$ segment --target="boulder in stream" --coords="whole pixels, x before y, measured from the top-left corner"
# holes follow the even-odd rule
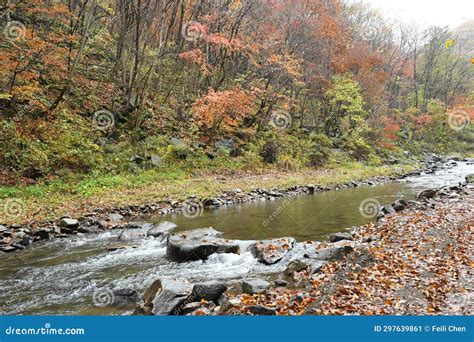
[[[257,258],[259,262],[269,265],[275,264],[281,260],[288,252],[292,250],[295,244],[295,239],[290,237],[276,239],[259,241],[249,247],[253,255]]]
[[[345,232],[341,232],[339,233],[335,233],[330,235],[329,237],[329,241],[332,242],[336,242],[340,241],[345,240],[353,241],[353,238],[351,234]]]
[[[474,174],[470,174],[465,177],[466,181],[466,183],[474,183]]]
[[[242,290],[243,292],[251,295],[263,292],[266,290],[270,287],[270,283],[262,279],[247,279],[242,282]]]
[[[153,307],[151,312],[155,315],[175,315],[180,314],[181,306],[185,305],[186,299],[191,295],[193,288],[193,284],[183,280],[179,280],[164,278],[159,280],[151,286],[157,289],[157,291],[152,302]],[[148,297],[153,294],[148,293]]]
[[[152,236],[156,238],[160,238],[164,239],[169,233],[177,227],[177,225],[171,222],[165,221],[164,221],[152,226],[147,232],[147,236]]]
[[[58,226],[62,228],[76,229],[79,225],[79,221],[77,219],[73,219],[68,217],[62,217],[58,223]]]
[[[210,228],[205,228],[179,233],[174,233],[169,235],[167,243],[167,255],[171,260],[179,262],[198,260],[206,260],[211,254],[218,253],[230,253],[239,254],[240,250],[239,244],[234,241],[221,238],[222,233]]]
[[[332,247],[320,249],[317,253],[316,257],[315,258],[316,260],[325,261],[334,261],[339,260],[345,257],[345,256],[353,251],[353,247],[346,245],[342,245],[340,246]]]

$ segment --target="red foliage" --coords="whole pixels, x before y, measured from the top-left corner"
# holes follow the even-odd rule
[[[194,49],[192,50],[180,53],[179,57],[193,64],[195,64],[199,66],[201,71],[206,75],[210,75],[210,65],[207,63],[206,58],[203,52],[199,49]]]
[[[401,129],[400,125],[394,117],[390,116],[384,116],[377,119],[382,128],[381,133],[380,145],[384,148],[391,149],[395,148],[395,143],[399,138],[397,134]]]
[[[416,129],[422,129],[429,125],[429,124],[432,120],[431,116],[430,115],[425,113],[425,114],[414,116],[416,115],[412,115],[411,114],[410,119],[415,125]]]
[[[216,131],[221,128],[227,128],[231,126],[236,126],[242,118],[254,111],[254,95],[238,87],[235,87],[229,90],[215,91],[210,88],[208,94],[197,100],[193,105],[193,109],[196,116],[196,122],[204,132],[209,133],[211,138]]]

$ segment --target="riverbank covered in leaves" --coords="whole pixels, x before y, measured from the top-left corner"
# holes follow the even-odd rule
[[[474,184],[424,191],[404,208],[396,212],[383,214],[379,220],[346,233],[333,234],[325,243],[306,242],[304,257],[291,262],[279,279],[271,282],[249,276],[241,282],[241,290],[234,287],[228,290],[225,284],[214,281],[193,285],[183,281],[159,278],[145,293],[142,304],[137,307],[136,314],[209,315],[444,315],[472,315],[474,311],[473,252],[474,214],[472,210],[474,203]],[[277,245],[286,243],[286,250],[294,242],[281,239],[272,244],[264,241],[257,242],[251,249],[266,262],[265,256],[285,255],[285,245]]]
[[[257,295],[244,294],[237,297],[242,305],[235,307],[234,313],[249,313],[247,306],[261,305],[275,308],[277,314],[296,314],[339,315],[353,314],[366,315],[421,315],[432,314],[455,315],[472,315],[474,311],[474,244],[474,186],[467,186],[462,192],[450,192],[440,200],[431,199],[425,204],[416,205],[405,211],[386,216],[377,222],[368,224],[354,233],[355,241],[362,242],[344,259],[324,266],[321,273],[311,276],[304,270],[301,276],[306,277],[311,284],[310,289],[306,291],[269,290]]]

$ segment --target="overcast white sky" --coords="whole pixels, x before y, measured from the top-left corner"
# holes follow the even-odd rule
[[[424,27],[432,25],[444,26],[446,25],[454,28],[467,21],[474,19],[474,0],[365,0],[365,2],[371,3],[376,7],[381,8],[386,14],[395,19],[400,19],[405,22],[415,22]]]

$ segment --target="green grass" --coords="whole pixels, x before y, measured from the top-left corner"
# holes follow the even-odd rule
[[[0,217],[0,223],[20,223],[53,219],[63,215],[79,216],[98,208],[114,207],[128,205],[138,205],[170,199],[181,200],[192,194],[202,198],[216,195],[226,190],[237,188],[248,191],[258,187],[265,188],[281,188],[306,184],[333,185],[340,184],[353,180],[361,180],[376,176],[388,176],[416,169],[417,165],[413,163],[391,166],[369,166],[357,162],[343,161],[320,170],[306,169],[295,171],[280,171],[275,169],[247,171],[229,170],[225,173],[215,171],[204,174],[176,167],[172,167],[160,170],[145,170],[140,172],[115,175],[77,176],[41,182],[32,186],[10,187],[0,187],[0,199],[20,199],[23,209],[15,216]]]
[[[154,170],[145,170],[137,174],[127,173],[119,175],[78,176],[39,182],[35,185],[14,187],[0,187],[0,198],[9,198],[13,197],[18,198],[44,197],[56,194],[59,195],[78,195],[86,197],[102,193],[106,191],[129,186],[145,185],[157,182],[174,181],[188,177],[189,173],[182,170],[173,170],[165,172],[161,172]]]

